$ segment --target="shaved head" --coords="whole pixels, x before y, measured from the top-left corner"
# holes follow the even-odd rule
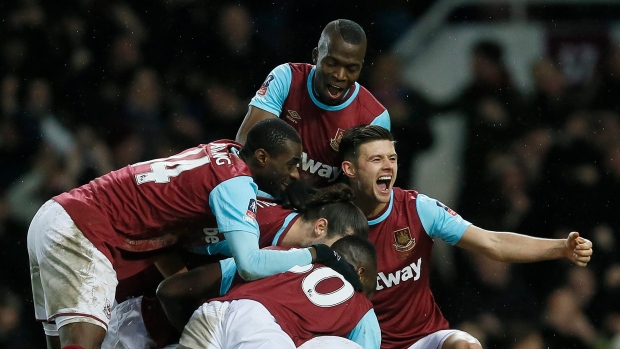
[[[366,46],[366,36],[362,27],[355,22],[345,19],[339,19],[328,23],[322,32],[318,45],[318,50],[325,52],[327,49],[333,35],[337,35],[346,43],[353,45],[362,45]]]

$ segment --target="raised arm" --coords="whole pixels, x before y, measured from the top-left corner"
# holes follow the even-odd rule
[[[578,232],[571,232],[566,239],[551,239],[539,238],[515,233],[490,231],[470,225],[456,245],[469,251],[482,254],[496,261],[519,263],[532,262],[565,258],[579,266],[586,266],[590,259],[593,252],[591,241],[580,237]]]
[[[250,105],[247,113],[237,133],[236,137],[236,141],[242,144],[245,144],[247,134],[252,127],[258,122],[264,119],[271,117],[278,117],[272,113]]]
[[[292,72],[289,64],[281,64],[272,70],[267,77],[256,94],[249,103],[248,111],[236,135],[236,141],[242,144],[246,142],[247,134],[253,125],[263,119],[271,117],[277,117],[282,111],[282,107],[288,95],[292,78]]]

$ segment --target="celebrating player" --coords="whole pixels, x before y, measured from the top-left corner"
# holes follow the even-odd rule
[[[351,266],[336,259],[323,252],[318,257],[316,248],[276,251],[260,250],[258,246],[258,226],[255,219],[257,186],[276,195],[299,176],[297,167],[301,154],[301,140],[298,133],[290,126],[278,119],[270,119],[257,124],[250,132],[245,146],[226,140],[200,145],[171,157],[134,164],[100,177],[85,185],[54,197],[43,205],[33,219],[28,232],[28,248],[36,318],[43,322],[49,348],[99,348],[106,332],[118,280],[146,268],[158,252],[174,244],[184,232],[203,226],[215,226],[225,235],[238,267],[239,274],[246,279],[256,279],[288,270],[292,266],[318,261],[338,269],[354,283],[359,280]],[[318,245],[322,252],[330,247]]]
[[[372,300],[382,331],[382,348],[408,348],[412,349],[433,348],[451,349],[460,348],[481,348],[479,341],[468,333],[451,329],[434,300],[429,283],[429,276],[433,239],[440,238],[448,243],[502,262],[529,262],[565,258],[580,266],[586,266],[592,255],[592,243],[575,232],[571,232],[566,239],[544,239],[513,233],[484,230],[466,221],[455,212],[438,201],[417,192],[393,187],[397,172],[397,158],[391,133],[384,128],[370,125],[354,127],[346,131],[340,143],[343,173],[348,177],[354,193],[354,201],[365,214],[369,221],[369,238],[377,248],[379,257],[378,264],[377,291]]]
[[[301,135],[303,142],[303,152],[300,164],[301,176],[311,187],[322,187],[334,182],[341,175],[341,167],[337,160],[338,145],[344,131],[352,126],[374,124],[390,129],[390,119],[386,108],[375,99],[370,92],[356,82],[363,66],[367,45],[366,36],[363,29],[355,22],[343,18],[329,22],[322,32],[317,46],[312,52],[313,65],[304,63],[288,63],[280,65],[272,70],[250,103],[248,112],[237,134],[237,141],[244,143],[251,127],[260,120],[272,117],[279,117],[294,127]]]
[[[157,307],[159,303],[151,302],[149,298],[136,297],[126,300],[113,309],[109,330],[106,335],[102,348],[116,348],[147,349],[155,346],[159,348],[178,342],[178,336],[194,311],[207,299],[219,296],[219,288],[211,291],[210,284],[205,282],[211,278],[212,266],[200,266],[186,273],[182,273],[169,277],[161,283],[158,289],[158,296],[166,310],[166,314],[180,332],[172,331],[164,318],[152,318],[163,314]],[[259,247],[275,246],[304,247],[322,243],[328,245],[345,236],[351,235],[367,238],[368,226],[365,216],[352,202],[352,192],[348,185],[340,183],[317,191],[305,211],[301,212],[285,209],[266,193],[259,191],[257,199],[257,220],[261,233]],[[220,240],[220,234],[213,234],[211,229],[206,229],[206,240]],[[207,244],[199,250],[226,251],[227,247],[211,248],[214,244]]]
[[[320,264],[297,266],[287,272],[252,282],[235,284],[225,296],[209,301],[195,311],[181,336],[179,348],[235,348],[242,345],[254,348],[296,348],[312,338],[323,335],[329,335],[346,337],[367,349],[379,348],[381,340],[379,326],[370,301],[366,296],[371,296],[375,289],[376,271],[376,250],[369,240],[353,236],[347,236],[335,242],[332,246],[342,257],[354,265],[364,285],[364,294],[358,292],[335,271]],[[222,277],[217,280],[225,291],[233,281],[234,263],[225,260],[219,265],[210,265],[215,269],[221,269]],[[210,275],[217,275],[214,270]]]

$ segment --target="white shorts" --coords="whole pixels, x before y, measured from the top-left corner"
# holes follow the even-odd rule
[[[141,311],[142,296],[125,300],[113,308],[108,330],[102,344],[101,349],[148,349],[155,348],[156,344],[151,338],[145,326]]]
[[[53,200],[49,200],[38,211],[34,217],[29,228],[27,241],[36,320],[53,324],[44,324],[46,335],[58,335],[57,329],[69,323],[80,322],[92,323],[107,329],[118,281],[112,265],[108,258],[91,243],[76,226],[62,206]]]
[[[363,349],[360,345],[348,339],[342,337],[334,336],[319,336],[321,337],[316,337],[306,342],[297,348],[301,349]]]
[[[282,330],[268,310],[260,303],[250,300],[235,300],[228,302],[213,301],[204,304],[195,311],[180,337],[179,349],[213,349],[254,348],[282,348],[293,349],[297,347],[287,333]]]
[[[452,329],[447,330],[441,330],[430,334],[424,337],[408,348],[409,349],[440,349],[447,338],[453,334],[462,332],[463,331]]]

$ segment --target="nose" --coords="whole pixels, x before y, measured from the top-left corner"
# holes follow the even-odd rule
[[[335,79],[339,80],[337,81],[342,81],[346,79],[346,76],[345,67],[337,67],[334,71],[333,75]]]
[[[396,162],[395,162],[388,158],[385,158],[383,161],[383,168],[386,169],[392,169],[396,166]]]
[[[299,168],[295,166],[291,172],[289,174],[292,179],[296,180],[300,179],[300,175],[298,169]]]

